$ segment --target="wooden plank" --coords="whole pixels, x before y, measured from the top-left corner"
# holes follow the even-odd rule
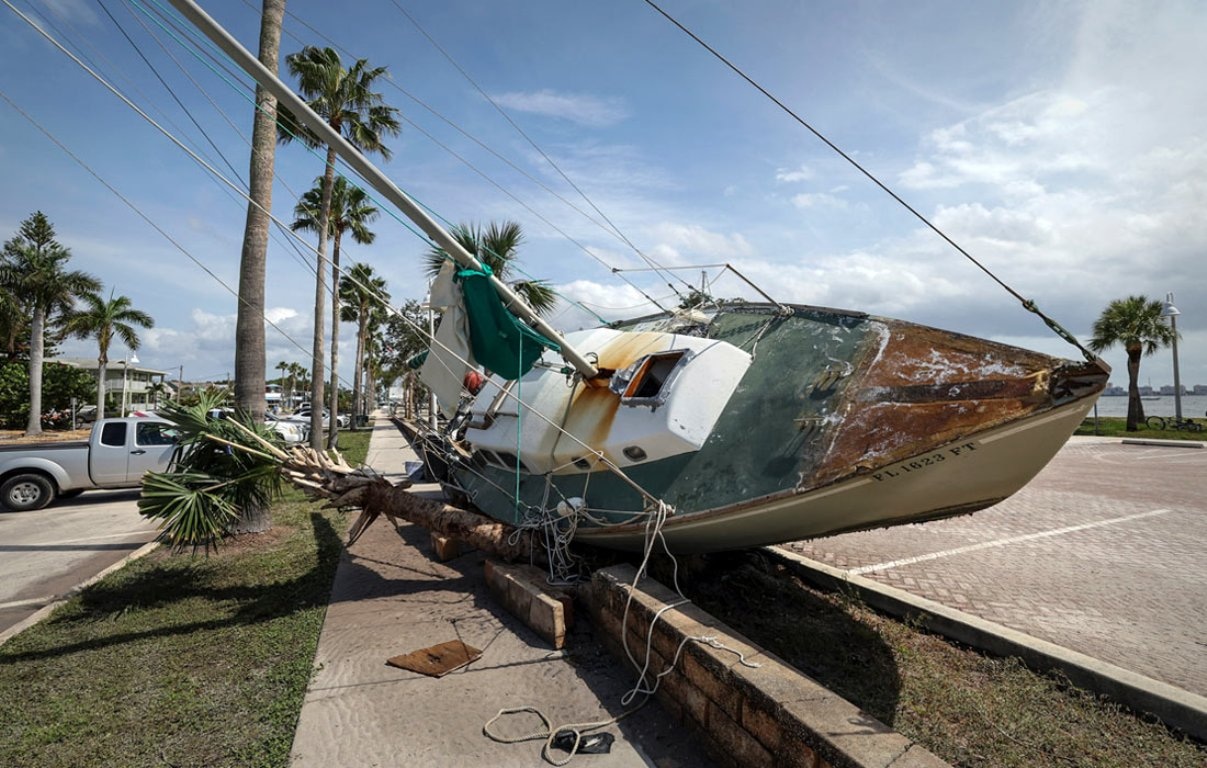
[[[386,663],[395,667],[438,678],[450,672],[465,666],[481,657],[482,651],[466,644],[459,640],[452,640],[437,645],[389,658]]]

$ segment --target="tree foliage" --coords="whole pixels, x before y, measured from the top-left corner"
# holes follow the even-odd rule
[[[276,434],[243,412],[228,419],[215,419],[208,413],[223,403],[230,394],[224,391],[202,391],[194,406],[165,401],[158,414],[174,424],[180,440],[168,470],[162,473],[149,472],[145,475],[139,505],[140,515],[160,521],[162,539],[178,550],[215,547],[238,521],[242,510],[247,507],[267,507],[281,492],[279,463],[248,435],[249,431],[277,445],[283,445]],[[232,448],[232,443],[248,450]]]
[[[54,227],[42,211],[37,211],[20,224],[18,233],[4,245],[0,258],[0,285],[29,312],[29,393],[30,411],[25,434],[33,435],[41,433],[43,363],[47,330],[53,327],[61,315],[71,310],[76,297],[100,290],[100,281],[86,273],[66,268],[71,252],[57,241]]]
[[[52,411],[69,412],[72,398],[76,399],[78,404],[89,402],[94,392],[95,380],[91,371],[57,363],[47,363],[44,367],[42,387],[44,414]],[[0,365],[0,423],[6,428],[18,428],[28,421],[30,411],[28,371],[25,363],[7,362]]]
[[[478,225],[459,225],[452,230],[451,235],[465,250],[490,268],[494,275],[503,282],[509,282],[513,272],[518,271],[518,250],[523,241],[523,235],[519,223],[505,222],[501,224],[492,223],[484,230]],[[511,281],[511,286],[538,315],[546,315],[555,307],[557,299],[556,294],[546,281],[535,279]],[[426,256],[426,273],[433,278],[451,257],[442,248],[432,248]]]

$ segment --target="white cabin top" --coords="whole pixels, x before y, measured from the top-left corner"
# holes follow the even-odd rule
[[[749,354],[726,342],[655,331],[631,332],[595,328],[566,335],[577,348],[598,357],[599,368],[616,370],[610,380],[573,381],[562,371],[561,359],[551,352],[520,380],[511,383],[493,376],[476,396],[466,439],[480,460],[497,467],[515,471],[517,455],[521,472],[568,474],[598,470],[599,453],[619,467],[641,464],[697,450],[702,446],[752,361]],[[552,424],[531,411],[542,413]]]

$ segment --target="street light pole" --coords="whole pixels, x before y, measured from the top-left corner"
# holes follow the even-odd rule
[[[129,385],[128,368],[131,363],[137,364],[140,362],[136,354],[129,353],[124,357],[123,374],[123,382],[121,406],[121,412],[118,416],[125,417],[128,411],[129,395]]]
[[[1177,342],[1176,318],[1181,312],[1173,305],[1174,294],[1170,291],[1167,295],[1161,314],[1162,317],[1168,317],[1173,335],[1172,345],[1175,400],[1175,420],[1180,423],[1182,419],[1181,394]]]

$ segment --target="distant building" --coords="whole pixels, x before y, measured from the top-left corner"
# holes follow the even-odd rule
[[[1140,395],[1145,396],[1150,396],[1156,394],[1151,386],[1147,385],[1140,385],[1138,388]]]
[[[1160,390],[1160,394],[1163,395],[1174,396],[1177,392],[1173,385],[1163,385]],[[1180,385],[1180,394],[1185,395],[1187,394],[1187,389],[1185,385]]]
[[[1103,396],[1126,396],[1127,392],[1126,388],[1108,383],[1107,387],[1103,391]]]
[[[124,406],[125,412],[154,410],[159,400],[164,398],[169,392],[164,380],[168,372],[147,367],[120,359],[111,361],[106,365],[105,384],[106,402],[112,404],[114,416]],[[79,358],[55,358],[49,361],[91,371],[95,378],[99,366],[96,359]]]
[[[1207,396],[1207,385],[1198,384],[1194,385],[1191,393],[1195,395]]]

